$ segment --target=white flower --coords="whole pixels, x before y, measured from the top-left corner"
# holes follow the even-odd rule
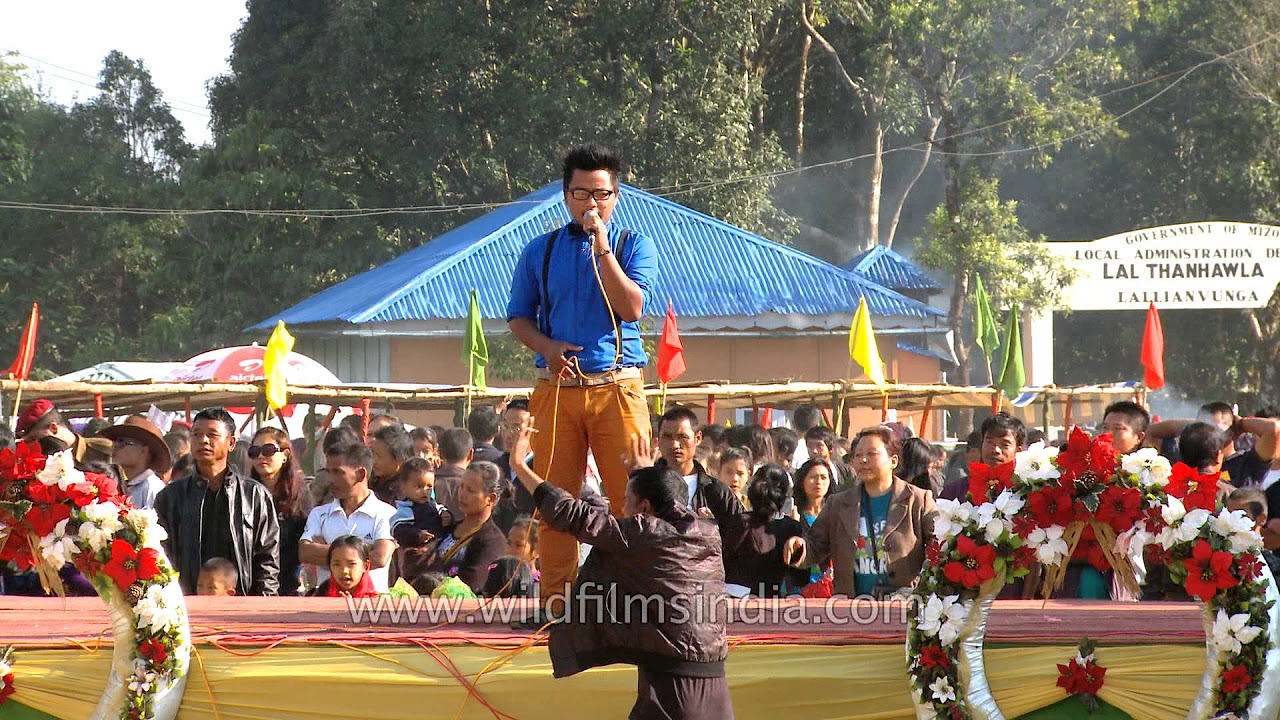
[[[1027,544],[1036,549],[1036,556],[1039,561],[1047,565],[1058,565],[1068,552],[1067,542],[1063,538],[1065,527],[1058,525],[1053,525],[1048,528],[1035,528],[1026,539]]]
[[[93,502],[81,509],[87,520],[93,523],[105,533],[112,535],[124,526],[120,519],[121,507],[112,502]]]
[[[943,703],[956,700],[955,693],[946,676],[941,676],[928,686],[936,703]]]
[[[1255,522],[1242,511],[1230,511],[1224,508],[1218,515],[1210,519],[1210,527],[1212,531],[1224,537],[1229,539],[1232,552],[1237,554],[1249,551],[1258,551],[1262,539],[1255,529]]]
[[[177,610],[167,604],[167,599],[163,597],[164,586],[159,584],[151,584],[144,597],[139,600],[134,609],[137,616],[139,628],[148,627],[157,632],[161,632],[179,623],[179,614]]]
[[[937,636],[943,645],[950,645],[958,638],[967,619],[969,608],[959,601],[959,595],[949,595],[944,598],[935,594],[930,596],[921,611],[916,625],[919,630],[930,636]]]
[[[1213,643],[1220,655],[1237,654],[1241,652],[1243,645],[1250,643],[1261,633],[1262,629],[1248,625],[1250,617],[1246,612],[1228,616],[1224,609],[1219,609],[1212,629]]]
[[[4,689],[5,685],[3,681],[3,677],[11,672],[11,667],[7,664],[3,662],[0,662],[0,689]]]
[[[1169,495],[1166,499],[1166,504],[1161,508],[1162,517],[1166,525],[1173,525],[1184,517],[1186,513],[1185,507],[1181,500],[1173,495]]]
[[[1033,444],[1023,451],[1016,454],[1014,474],[1023,480],[1046,480],[1060,477],[1060,471],[1053,462],[1059,452],[1058,447],[1046,447],[1044,441]]]
[[[962,533],[973,518],[974,508],[972,503],[943,499],[937,501],[936,506],[938,515],[935,521],[934,530],[935,537],[941,542]]]
[[[1078,650],[1076,660],[1077,664],[1083,666],[1090,662],[1094,660],[1095,654],[1091,653],[1087,656],[1082,656]]]
[[[40,548],[45,564],[56,571],[61,569],[77,552],[77,547],[73,539],[66,536],[66,528],[70,519],[64,519],[58,523],[53,532],[41,538]]]
[[[84,522],[80,527],[78,533],[79,538],[84,541],[91,549],[95,553],[106,547],[111,541],[111,535],[105,532],[93,522]]]
[[[58,485],[61,490],[65,492],[72,486],[86,481],[84,473],[75,468],[72,451],[68,449],[47,458],[45,466],[36,476],[39,481],[47,486]]]
[[[1136,476],[1143,487],[1160,486],[1166,485],[1171,474],[1171,466],[1167,458],[1161,456],[1156,448],[1143,448],[1135,452],[1123,455],[1121,459],[1122,467],[1125,473]]]
[[[162,542],[168,538],[167,531],[159,524],[157,514],[154,509],[146,508],[141,509],[135,508],[127,510],[126,521],[140,536],[144,547],[150,547],[154,549],[159,549]]]
[[[1162,516],[1167,526],[1162,531],[1159,537],[1159,542],[1167,550],[1177,544],[1195,539],[1200,535],[1200,530],[1210,519],[1212,515],[1209,511],[1202,509],[1187,511],[1181,500],[1173,496],[1168,496],[1166,504],[1162,509]]]

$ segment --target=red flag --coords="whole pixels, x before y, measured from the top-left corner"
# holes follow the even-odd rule
[[[1163,359],[1164,349],[1164,341],[1161,321],[1155,306],[1151,303],[1148,311],[1141,352],[1141,362],[1145,369],[1144,378],[1145,385],[1151,390],[1159,389],[1165,384]]]
[[[684,373],[686,369],[682,345],[679,335],[672,303],[669,301],[668,308],[658,349],[657,371],[660,382],[664,384],[668,383]]]
[[[31,315],[25,330],[23,334],[18,354],[12,365],[5,371],[11,378],[24,380],[29,378],[36,348],[36,339],[39,323],[39,311],[37,303],[33,303]]]

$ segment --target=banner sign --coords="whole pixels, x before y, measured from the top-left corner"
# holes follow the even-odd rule
[[[1074,310],[1145,310],[1153,301],[1159,309],[1258,308],[1266,306],[1280,280],[1280,227],[1232,222],[1201,222],[1136,230],[1089,242],[1050,242],[1049,248],[1078,269],[1078,277],[1066,294],[1067,305]]]

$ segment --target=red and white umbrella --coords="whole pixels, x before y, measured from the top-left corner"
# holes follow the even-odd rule
[[[184,362],[165,376],[160,382],[187,383],[253,383],[263,381],[265,377],[263,368],[265,347],[252,345],[222,348],[204,352]],[[318,362],[304,355],[290,352],[288,360],[289,367],[287,376],[289,384],[303,386],[329,386],[341,384],[340,379]]]

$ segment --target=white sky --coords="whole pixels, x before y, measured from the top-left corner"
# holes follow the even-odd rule
[[[198,145],[210,140],[205,84],[209,79],[229,71],[227,60],[231,51],[231,38],[246,14],[245,0],[164,0],[0,0],[0,53],[15,51],[22,55],[8,60],[26,65],[33,80],[39,79],[51,99],[63,104],[92,97],[97,92],[94,86],[104,58],[113,48],[134,59],[142,59],[185,131],[188,141]]]

